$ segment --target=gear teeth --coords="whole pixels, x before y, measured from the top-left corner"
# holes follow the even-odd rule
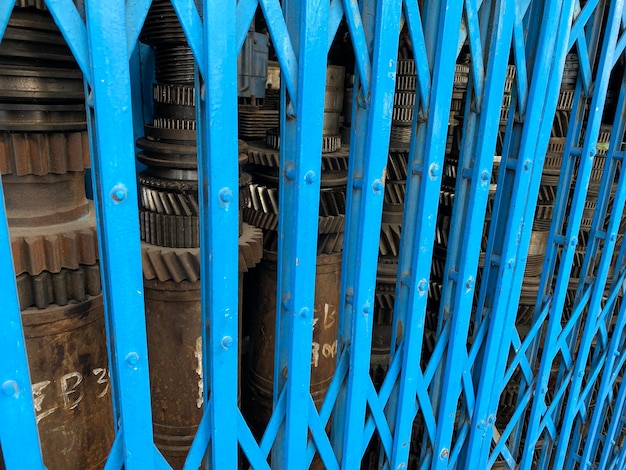
[[[169,84],[157,83],[153,85],[153,99],[155,103],[158,103],[181,106],[195,106],[195,87],[177,84]]]
[[[279,151],[265,146],[264,142],[258,141],[253,142],[249,142],[247,151],[248,157],[248,162],[255,165],[267,167],[279,168],[280,164],[280,160]],[[348,171],[348,154],[347,150],[337,149],[337,151],[328,153],[323,153],[321,171]]]
[[[83,171],[90,167],[90,159],[88,133],[84,132],[50,133],[6,132],[0,133],[0,174],[13,174],[20,176],[31,174],[41,176],[51,173],[60,174]]]
[[[239,238],[239,272],[246,272],[258,264],[261,260],[263,256],[263,230],[244,223],[242,235]]]
[[[64,306],[73,301],[82,302],[93,296],[99,295],[102,291],[99,267],[97,264],[90,266],[81,266],[75,270],[62,269],[59,273],[52,273],[45,271],[35,277],[24,273],[18,276],[16,280],[17,284],[20,306],[22,310],[32,307],[43,309],[52,304]]]
[[[239,106],[239,137],[246,139],[265,138],[267,130],[278,127],[279,125],[279,111],[271,109],[261,109],[251,106]]]
[[[153,245],[172,248],[195,248],[200,246],[199,227],[199,218],[196,216],[183,216],[160,214],[143,210],[139,212],[140,224],[141,240]]]
[[[387,173],[386,177],[391,180],[406,180],[408,175],[408,152],[402,151],[390,151],[389,153],[387,165]]]
[[[11,244],[15,271],[16,275],[27,273],[34,276],[46,271],[57,273],[64,269],[78,269],[80,265],[96,265],[98,258],[98,247],[94,212],[92,208],[87,216],[77,221],[51,226],[37,227],[38,233],[34,235],[32,228],[10,230],[11,234]]]
[[[384,202],[388,204],[403,205],[406,193],[406,187],[404,181],[400,182],[395,182],[387,181],[385,185]]]
[[[387,224],[383,223],[381,226],[381,232],[379,242],[379,253],[384,256],[388,256],[389,255],[398,257],[399,252],[401,229],[401,224]]]
[[[44,0],[17,0],[15,4],[16,9],[17,8],[26,8],[33,7],[40,10],[45,11],[47,10],[47,8]]]
[[[146,280],[157,279],[162,282],[171,281],[178,283],[184,281],[195,282],[200,279],[200,248],[173,248],[159,247],[143,242],[141,243],[143,275]],[[263,255],[263,234],[261,230],[243,223],[243,232],[239,239],[239,272],[246,272],[260,261]]]

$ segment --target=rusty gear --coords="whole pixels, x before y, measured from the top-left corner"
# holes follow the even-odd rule
[[[59,174],[83,171],[90,167],[90,158],[88,132],[77,132],[40,133],[22,132],[0,132],[0,174],[13,174],[20,176],[32,174],[40,176],[50,173]]]

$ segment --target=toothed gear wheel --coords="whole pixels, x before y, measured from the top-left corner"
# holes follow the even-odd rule
[[[46,271],[57,273],[64,269],[77,269],[82,265],[96,265],[99,256],[96,229],[95,210],[90,202],[87,215],[77,220],[62,224],[22,228],[10,228],[11,243],[14,266],[16,275],[27,273],[34,276]]]
[[[153,245],[164,247],[177,248],[195,248],[200,246],[199,225],[199,218],[196,216],[189,216],[162,214],[141,210],[139,211],[141,240]]]
[[[90,167],[90,158],[88,132],[78,132],[38,133],[32,132],[0,132],[0,173],[22,176],[31,174],[41,176],[51,173],[58,174],[83,171]]]
[[[168,248],[158,247],[144,242],[141,244],[143,275],[146,280],[157,279],[162,282],[168,281],[179,282],[185,281],[194,282],[200,280],[200,248]],[[246,272],[257,264],[263,256],[263,231],[244,223],[243,232],[239,239],[239,272]]]
[[[76,270],[64,269],[57,273],[52,273],[45,271],[33,277],[25,273],[18,275],[16,281],[20,306],[22,310],[32,307],[40,309],[46,308],[51,304],[62,306],[66,305],[70,302],[82,302],[93,296],[100,295],[102,291],[99,265],[81,266]]]
[[[398,256],[400,243],[401,229],[402,228],[401,224],[389,224],[383,223],[381,226],[381,232],[379,242],[379,254],[385,256]]]
[[[141,194],[140,203],[142,209],[160,214],[183,216],[199,216],[198,185],[196,181],[188,181],[174,180],[155,177],[143,172],[139,176],[140,196]]]
[[[390,150],[387,163],[387,170],[386,177],[391,180],[406,180],[408,173],[408,152],[401,150]]]
[[[340,150],[342,145],[341,135],[324,135],[322,138],[322,153],[332,153]],[[280,133],[278,128],[274,128],[266,130],[265,142],[266,146],[271,149],[276,150],[280,150]]]
[[[181,106],[195,106],[195,88],[196,87],[178,84],[168,84],[158,83],[153,85],[153,99],[155,103],[158,103]]]
[[[280,156],[279,151],[266,147],[264,143],[260,141],[248,142],[248,162],[255,165],[266,167],[280,168]],[[322,164],[321,168],[322,172],[329,171],[348,171],[348,150],[341,149],[333,153],[327,153],[322,155]]]

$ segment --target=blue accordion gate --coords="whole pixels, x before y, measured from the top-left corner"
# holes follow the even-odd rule
[[[171,0],[192,57],[190,106],[197,157],[198,249],[196,277],[201,293],[196,350],[200,380],[199,419],[183,458],[184,468],[309,468],[436,468],[626,468],[625,283],[624,205],[626,201],[626,174],[621,172],[626,124],[626,10],[622,0],[463,0]],[[110,392],[114,436],[106,450],[106,469],[171,468],[156,441],[152,400],[157,392],[150,366],[154,354],[146,328],[148,294],[144,222],[140,215],[145,177],[138,190],[136,157],[146,118],[172,103],[151,103],[150,46],[144,25],[153,1],[135,0],[34,1],[0,0],[0,37],[12,40],[10,16],[19,10],[49,10],[83,74],[92,178],[109,365],[62,378],[63,407],[78,406],[71,393],[87,375]],[[239,218],[254,211],[260,183],[240,185],[240,155],[247,153],[250,165],[272,153],[238,141],[243,138],[239,55],[254,23],[263,23],[280,71],[279,133],[266,135],[278,148],[263,181],[273,181],[275,294],[272,301],[269,412],[261,430],[250,423],[241,371],[248,342],[240,327],[241,237]],[[5,305],[0,316],[0,454],[8,469],[45,467],[40,440],[45,382],[31,380],[20,291],[8,187],[13,180],[3,177],[6,204],[0,204],[1,296]],[[336,160],[345,172],[341,262],[336,310],[319,317],[321,240],[332,217],[320,211],[331,184],[325,170]],[[327,152],[337,142],[326,131],[333,46],[338,40],[350,51],[354,80],[345,90],[343,158]],[[322,397],[312,392],[318,378],[310,366],[322,357],[332,362]],[[321,345],[318,336],[319,323],[334,325],[333,336]],[[159,166],[148,155],[145,139],[142,163]],[[2,167],[3,176],[20,172]]]

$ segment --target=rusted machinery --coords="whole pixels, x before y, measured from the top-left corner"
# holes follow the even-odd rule
[[[82,76],[69,49],[49,14],[41,9],[15,8],[0,48],[0,165],[19,297],[29,362],[34,403],[45,465],[50,469],[85,468],[101,468],[107,457],[114,434],[106,340],[93,203],[86,200],[85,173],[90,164]]]
[[[201,418],[204,399],[202,353],[199,216],[194,75],[193,58],[170,1],[153,1],[140,39],[154,48],[157,83],[153,85],[154,115],[152,123],[144,125],[145,137],[139,139],[137,145],[141,150],[137,159],[148,167],[139,176],[140,198],[140,229],[142,241],[142,251],[154,435],[156,445],[174,469],[182,467]],[[262,256],[262,230],[240,222],[239,253],[240,283],[243,273],[257,264]],[[245,203],[249,176],[241,172],[241,202]],[[245,143],[240,142],[240,154],[245,157]]]

